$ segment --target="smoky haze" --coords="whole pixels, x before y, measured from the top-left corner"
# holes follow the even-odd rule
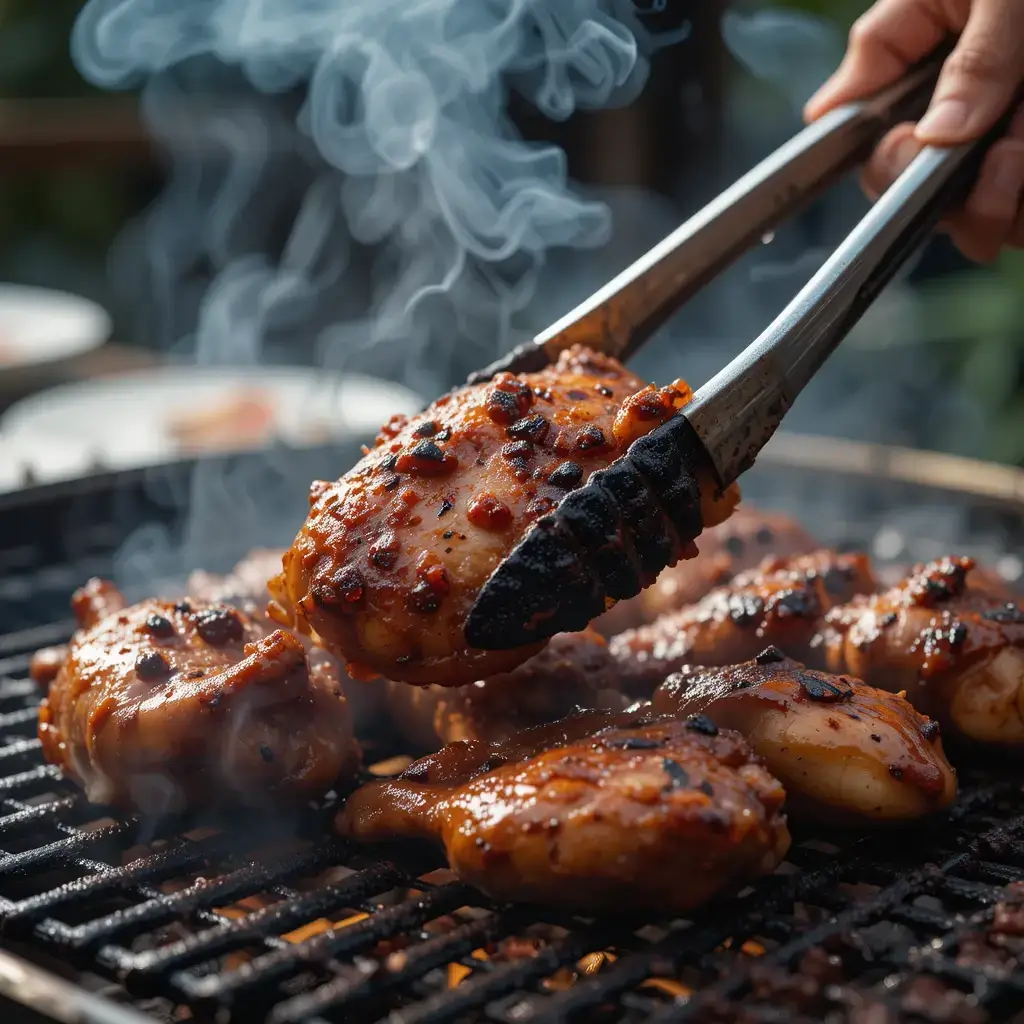
[[[522,338],[512,321],[531,301],[551,250],[595,249],[612,235],[609,207],[571,187],[562,149],[520,139],[506,112],[510,90],[517,90],[548,118],[563,120],[580,108],[626,103],[636,97],[647,78],[647,52],[654,46],[629,3],[612,0],[218,0],[175,4],[144,0],[90,0],[80,15],[73,37],[73,58],[86,79],[109,89],[141,87],[143,116],[171,159],[169,185],[150,211],[127,230],[110,257],[115,284],[142,316],[138,326],[171,352],[203,364],[237,365],[296,361],[296,349],[327,370],[363,370],[411,385],[426,397],[448,386],[453,345],[482,365]],[[217,468],[197,470],[190,491],[177,499],[188,511],[184,541],[150,524],[128,538],[120,560],[122,582],[131,584],[204,559],[227,521],[242,515],[233,537],[257,540],[245,526],[265,504],[258,487],[268,476],[299,500],[279,517],[282,544],[295,528],[310,478],[284,453],[270,453],[263,464],[231,476]]]
[[[522,140],[506,110],[515,91],[551,119],[564,120],[580,109],[627,104],[643,90],[652,52],[684,38],[687,28],[652,36],[627,0],[88,0],[75,27],[72,55],[85,78],[107,89],[141,88],[145,121],[169,158],[168,186],[153,207],[124,233],[110,256],[113,278],[144,332],[168,352],[208,366],[308,362],[331,371],[362,371],[403,382],[427,399],[453,384],[453,366],[482,365],[558,317],[799,127],[799,106],[835,65],[842,50],[842,33],[825,21],[778,9],[726,13],[721,28],[724,43],[743,70],[726,108],[724,177],[670,199],[635,190],[584,190],[570,182],[562,149]],[[761,331],[866,208],[854,185],[848,185],[733,268],[680,314],[637,359],[638,370],[655,379],[684,375],[699,385]],[[129,587],[242,554],[251,543],[288,542],[300,522],[310,478],[307,464],[279,450],[241,466],[201,466],[174,502],[188,512],[182,537],[149,523],[129,536],[119,558],[119,581]],[[912,335],[917,318],[912,295],[898,283],[822,373],[787,419],[787,427],[876,440],[907,441],[935,382],[916,351],[862,351],[890,334]],[[959,410],[961,430],[972,410]]]

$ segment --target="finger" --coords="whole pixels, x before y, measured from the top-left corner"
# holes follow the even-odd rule
[[[1015,115],[1007,135],[995,143],[986,155],[976,182],[962,209],[950,217],[952,239],[965,255],[978,262],[989,262],[997,257],[1001,249],[1009,242],[1019,215],[1024,194],[1024,106]]]
[[[935,3],[930,0],[879,0],[851,27],[847,52],[838,70],[808,102],[804,109],[804,116],[809,121],[815,120],[834,107],[870,95],[900,78],[910,66],[934,50],[948,33],[962,29],[967,19],[969,0],[949,0],[945,3]]]
[[[1006,110],[1024,76],[1024,0],[975,0],[966,24],[953,52],[945,62],[928,111],[918,124],[917,137],[922,143],[934,145],[953,145],[975,139],[990,128]]]
[[[861,183],[870,198],[875,199],[885,191],[906,168],[918,154],[922,147],[917,141],[914,132],[916,127],[911,123],[903,123],[892,129],[881,141],[862,170]]]

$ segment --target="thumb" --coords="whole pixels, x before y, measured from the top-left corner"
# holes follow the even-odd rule
[[[928,111],[917,126],[916,135],[921,144],[947,146],[974,140],[990,128],[1007,109],[1024,77],[1024,0],[976,0],[962,34],[953,52],[945,62]]]

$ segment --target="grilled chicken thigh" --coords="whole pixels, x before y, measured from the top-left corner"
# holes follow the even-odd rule
[[[740,732],[787,791],[787,811],[815,822],[827,821],[846,825],[916,818],[949,805],[956,793],[956,777],[943,752],[938,725],[917,712],[903,697],[870,687],[856,679],[813,671],[786,657],[776,648],[767,648],[754,661],[718,669],[690,668],[670,677],[654,694],[651,707],[655,713],[685,717],[704,713],[720,726]]]
[[[692,396],[683,381],[659,390],[646,386],[614,360],[578,347],[563,353],[556,365],[533,374],[500,374],[495,380],[444,396],[413,420],[398,418],[385,427],[363,460],[340,480],[313,484],[309,517],[284,559],[283,573],[271,583],[279,620],[316,635],[321,643],[366,674],[422,684],[460,685],[510,670],[540,650],[542,642],[502,651],[471,649],[464,636],[466,618],[484,582],[534,522],[555,508],[563,496],[624,453],[632,442],[672,417]],[[705,527],[725,519],[738,499],[735,487],[719,497],[710,485],[702,489],[701,513]],[[695,554],[691,538],[683,538],[675,558]]]
[[[253,549],[226,576],[198,570],[190,575],[186,588],[189,596],[197,600],[212,603],[225,603],[264,623],[269,631],[277,625],[268,615],[268,605],[271,599],[267,581],[280,571],[284,549]],[[323,666],[318,669],[338,678],[349,706],[357,734],[363,735],[365,730],[373,729],[385,711],[386,695],[382,680],[352,679],[333,655],[296,633],[304,642],[311,663]]]
[[[628,702],[628,676],[610,654],[606,640],[591,629],[580,633],[556,635],[542,651],[514,669],[463,687],[419,686],[387,681],[387,706],[392,725],[416,750],[436,750],[439,744],[460,740],[504,741],[523,729],[561,719],[581,708],[596,710],[623,710]]]
[[[670,674],[689,664],[716,666],[735,664],[752,659],[761,650],[772,643],[793,656],[804,656],[825,612],[855,595],[872,592],[876,584],[866,556],[823,550],[789,559],[767,558],[758,568],[742,574],[725,586],[712,591],[696,604],[663,615],[653,623],[620,634],[609,641],[610,652],[629,674],[633,692],[649,694]]]
[[[698,602],[713,589],[725,585],[740,573],[755,569],[767,557],[787,559],[815,551],[820,545],[801,525],[789,516],[744,505],[737,508],[725,522],[703,532],[697,541],[698,555],[664,570],[654,583],[634,598],[620,602],[594,623],[596,629],[608,636],[652,622],[660,616]]]
[[[280,629],[269,633],[265,622],[227,605],[189,600],[174,602],[150,599],[128,607],[113,585],[94,580],[72,601],[80,627],[40,709],[39,732],[45,757],[82,785],[90,800],[159,813],[234,803],[292,802],[321,795],[355,771],[359,757],[348,709],[337,678],[326,662],[310,663],[301,640]]]
[[[608,716],[611,726],[581,739],[572,726],[563,729],[564,744],[539,754],[553,734],[550,727],[535,738],[496,747],[470,743],[455,744],[414,764],[396,780],[369,784],[351,795],[338,821],[343,833],[370,842],[406,837],[433,838],[445,846],[450,866],[459,877],[497,899],[534,902],[580,910],[685,911],[774,869],[788,850],[789,834],[781,810],[783,787],[761,767],[737,733],[719,731],[707,720],[621,724],[626,716]]]
[[[848,672],[886,690],[903,691],[918,710],[938,720],[948,735],[1006,748],[1024,747],[1024,612],[1019,605],[974,592],[969,582],[974,560],[949,556],[917,568],[900,583],[878,595],[860,596],[828,613],[814,643],[814,661],[834,672]]]

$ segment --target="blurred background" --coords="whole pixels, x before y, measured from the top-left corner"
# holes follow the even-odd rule
[[[89,382],[98,398],[56,418],[50,403],[51,449],[61,447],[60,430],[83,433],[119,400],[94,385],[134,373],[134,395],[153,396],[151,372],[167,365],[201,366],[220,381],[201,402],[187,402],[188,373],[174,385],[181,398],[162,428],[182,452],[263,442],[273,428],[266,378],[308,371],[397,386],[358,392],[368,420],[429,398],[560,315],[800,127],[799,107],[839,60],[847,26],[867,5],[851,0],[805,0],[732,4],[722,0],[669,0],[637,4],[636,38],[651,40],[644,88],[601,110],[561,109],[535,87],[500,92],[515,135],[564,150],[565,162],[530,165],[564,201],[558,216],[529,208],[538,243],[509,229],[499,258],[474,236],[464,243],[455,274],[435,285],[397,251],[442,250],[452,239],[432,236],[437,221],[387,213],[419,208],[396,173],[385,192],[346,185],[346,149],[329,166],[311,138],[303,82],[282,79],[271,88],[206,54],[173,68],[140,94],[145,76],[121,76],[114,91],[90,85],[76,67],[68,44],[82,4],[73,0],[0,0],[0,300],[0,430],[0,462],[7,465],[6,486],[117,461],[101,440],[79,445],[74,461],[40,457],[25,437],[39,437],[40,395],[59,385]],[[971,268],[940,237],[862,323],[786,420],[790,430],[918,446],[1018,464],[1024,461],[1024,257],[1011,252],[990,268]],[[684,376],[696,387],[755,336],[804,282],[867,206],[853,181],[826,198],[712,285],[660,334],[636,362],[653,379]],[[111,318],[77,319],[82,351],[33,358],[18,349],[19,309],[46,296],[20,286],[56,290],[92,301]],[[525,156],[495,149],[491,177],[520,174]],[[304,425],[306,440],[331,432],[329,401],[321,423]],[[146,396],[133,417],[161,404]],[[53,321],[41,334],[72,330]]]

